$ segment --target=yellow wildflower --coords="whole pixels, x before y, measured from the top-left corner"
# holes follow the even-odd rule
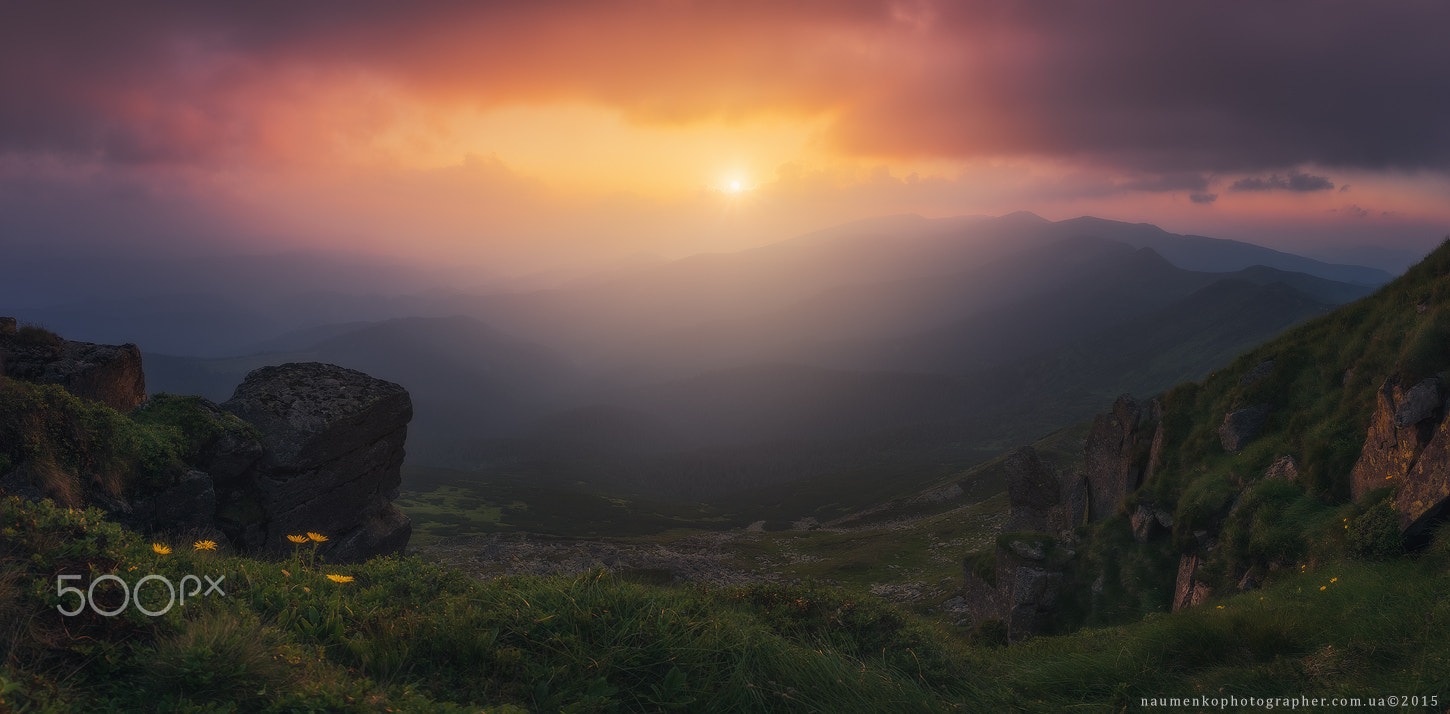
[[[216,542],[211,540],[203,540],[194,543],[194,549],[199,550],[216,550],[217,546]]]
[[[163,555],[169,554],[173,551],[171,548],[165,545],[158,543],[153,543],[152,548],[156,553]]]
[[[307,536],[301,535],[286,535],[287,539],[292,542],[300,544],[308,541]]]
[[[353,581],[353,577],[349,576],[333,574],[328,574],[326,577],[330,580],[339,583],[347,583]]]
[[[1331,578],[1330,583],[1338,582],[1337,581],[1337,577],[1333,578]]]
[[[1216,609],[1224,609],[1224,606],[1220,605],[1216,607],[1218,608]]]
[[[1327,585],[1326,586],[1322,586],[1321,585],[1320,590],[1323,591],[1327,589]]]
[[[319,542],[324,542],[328,540],[328,538],[321,534],[313,532],[308,532],[307,537],[314,541]]]

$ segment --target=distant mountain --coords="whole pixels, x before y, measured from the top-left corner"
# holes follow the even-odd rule
[[[1228,272],[1258,265],[1369,287],[1376,287],[1388,282],[1394,277],[1384,270],[1355,265],[1332,264],[1243,242],[1192,235],[1173,234],[1151,224],[1131,224],[1090,217],[1081,217],[1052,224],[1052,230],[1066,236],[1098,237],[1122,242],[1138,247],[1151,248],[1179,267],[1206,272]]]

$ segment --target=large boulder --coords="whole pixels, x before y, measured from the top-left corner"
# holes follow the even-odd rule
[[[34,328],[17,327],[14,318],[0,318],[0,362],[4,376],[36,383],[59,385],[76,396],[100,402],[118,411],[127,412],[146,400],[145,382],[140,351],[134,344],[106,345],[64,340],[46,331]]]
[[[1254,406],[1232,412],[1226,415],[1223,423],[1218,430],[1222,448],[1228,453],[1235,453],[1243,449],[1259,432],[1266,422],[1269,411],[1269,404],[1259,404]]]
[[[1116,400],[1110,413],[1095,418],[1085,446],[1086,475],[1088,487],[1090,519],[1096,521],[1112,516],[1125,496],[1137,489],[1140,473],[1133,459],[1138,437],[1138,428],[1144,410],[1131,395],[1124,394]]]
[[[319,552],[324,559],[339,563],[402,551],[411,533],[411,522],[390,503],[398,495],[407,425],[412,416],[411,398],[403,387],[349,369],[321,363],[303,363],[261,368],[250,373],[222,408],[252,425],[261,433],[263,453],[243,479],[245,493],[238,497],[246,506],[234,510],[242,515],[230,524],[233,536],[245,547],[275,553],[292,548],[285,536],[314,532],[330,538]]]

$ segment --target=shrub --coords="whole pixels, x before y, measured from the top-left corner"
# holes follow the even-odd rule
[[[1399,529],[1399,517],[1391,499],[1385,498],[1376,502],[1357,517],[1350,520],[1347,525],[1349,547],[1354,554],[1365,559],[1376,560],[1388,559],[1404,552],[1404,540]]]

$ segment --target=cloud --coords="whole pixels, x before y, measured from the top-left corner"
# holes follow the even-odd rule
[[[1450,5],[1402,0],[1366,4],[1310,0],[1165,3],[1145,0],[1060,5],[1002,0],[967,3],[870,1],[740,2],[440,2],[170,3],[139,0],[86,7],[84,15],[58,3],[28,3],[7,10],[0,45],[0,153],[51,154],[131,164],[224,163],[321,151],[340,139],[356,147],[411,114],[400,106],[410,102],[437,108],[581,102],[614,108],[633,123],[666,126],[757,118],[831,117],[820,145],[855,156],[953,158],[1046,157],[1145,173],[1260,172],[1293,165],[1450,171],[1450,63],[1443,62],[1443,28],[1450,25]]]
[[[1317,176],[1296,172],[1290,172],[1285,178],[1275,174],[1266,178],[1258,177],[1249,177],[1236,181],[1231,185],[1230,190],[1241,192],[1259,192],[1279,190],[1285,190],[1295,192],[1310,192],[1332,190],[1334,185],[1327,177]]]
[[[1211,204],[1218,199],[1218,194],[1214,193],[1191,193],[1189,196],[1190,201],[1197,204]]]

